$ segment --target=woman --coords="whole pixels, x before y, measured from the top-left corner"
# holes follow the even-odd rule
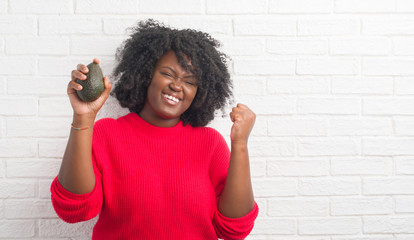
[[[118,64],[114,71],[114,77],[117,81],[113,94],[123,107],[127,107],[131,113],[117,119],[105,118],[94,123],[97,114],[109,95],[111,87],[108,77],[104,77],[105,91],[97,100],[89,103],[81,102],[75,93],[82,87],[73,80],[84,79],[88,69],[81,63],[72,73],[72,79],[68,85],[68,94],[74,112],[72,127],[59,174],[52,184],[51,189],[53,206],[60,218],[69,223],[89,220],[99,214],[99,218],[94,228],[92,239],[242,239],[251,232],[259,209],[254,199],[251,184],[247,146],[248,137],[254,124],[255,115],[247,106],[240,104],[233,108],[230,117],[233,124],[231,131],[231,153],[224,139],[217,131],[205,126],[213,119],[215,110],[223,109],[231,96],[231,83],[225,62],[226,56],[216,50],[218,42],[205,33],[192,30],[175,30],[150,20],[146,22],[140,22],[131,35],[117,51]]]

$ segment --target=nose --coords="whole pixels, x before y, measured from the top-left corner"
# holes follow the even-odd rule
[[[177,92],[182,90],[182,82],[181,78],[177,77],[176,78],[175,76],[174,81],[172,81],[169,85],[169,86],[173,91]]]

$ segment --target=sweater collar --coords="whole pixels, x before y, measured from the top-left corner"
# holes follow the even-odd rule
[[[179,132],[184,128],[183,123],[184,122],[180,121],[175,126],[171,127],[159,127],[151,124],[146,121],[137,114],[137,113],[132,112],[128,114],[132,121],[134,126],[135,127],[139,128],[139,130],[146,133],[146,134],[157,135],[166,135],[175,134]]]

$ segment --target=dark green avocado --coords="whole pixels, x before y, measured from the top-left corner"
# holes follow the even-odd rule
[[[88,73],[84,74],[86,75],[86,80],[82,80],[76,79],[75,81],[81,85],[83,86],[82,90],[77,91],[77,93],[80,99],[85,102],[90,102],[96,100],[101,94],[104,90],[104,85],[103,74],[99,65],[93,62],[86,66],[89,70]]]

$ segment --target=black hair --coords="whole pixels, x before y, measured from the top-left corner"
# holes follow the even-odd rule
[[[190,107],[181,116],[184,125],[189,124],[193,126],[204,126],[214,119],[215,111],[221,109],[223,112],[227,103],[231,101],[232,96],[232,84],[227,67],[228,56],[216,49],[221,46],[218,41],[212,38],[209,34],[191,29],[187,29],[179,30],[168,27],[152,19],[145,21],[140,21],[136,27],[131,28],[132,32],[129,38],[123,42],[116,52],[116,56],[117,64],[112,75],[116,82],[115,87],[111,94],[114,95],[122,107],[127,107],[130,112],[139,113],[142,109],[146,100],[147,90],[151,82],[155,66],[159,59],[169,50],[173,50],[177,56],[179,64],[186,70],[195,75],[198,87],[196,95]],[[187,62],[186,57],[190,57],[192,68]]]

